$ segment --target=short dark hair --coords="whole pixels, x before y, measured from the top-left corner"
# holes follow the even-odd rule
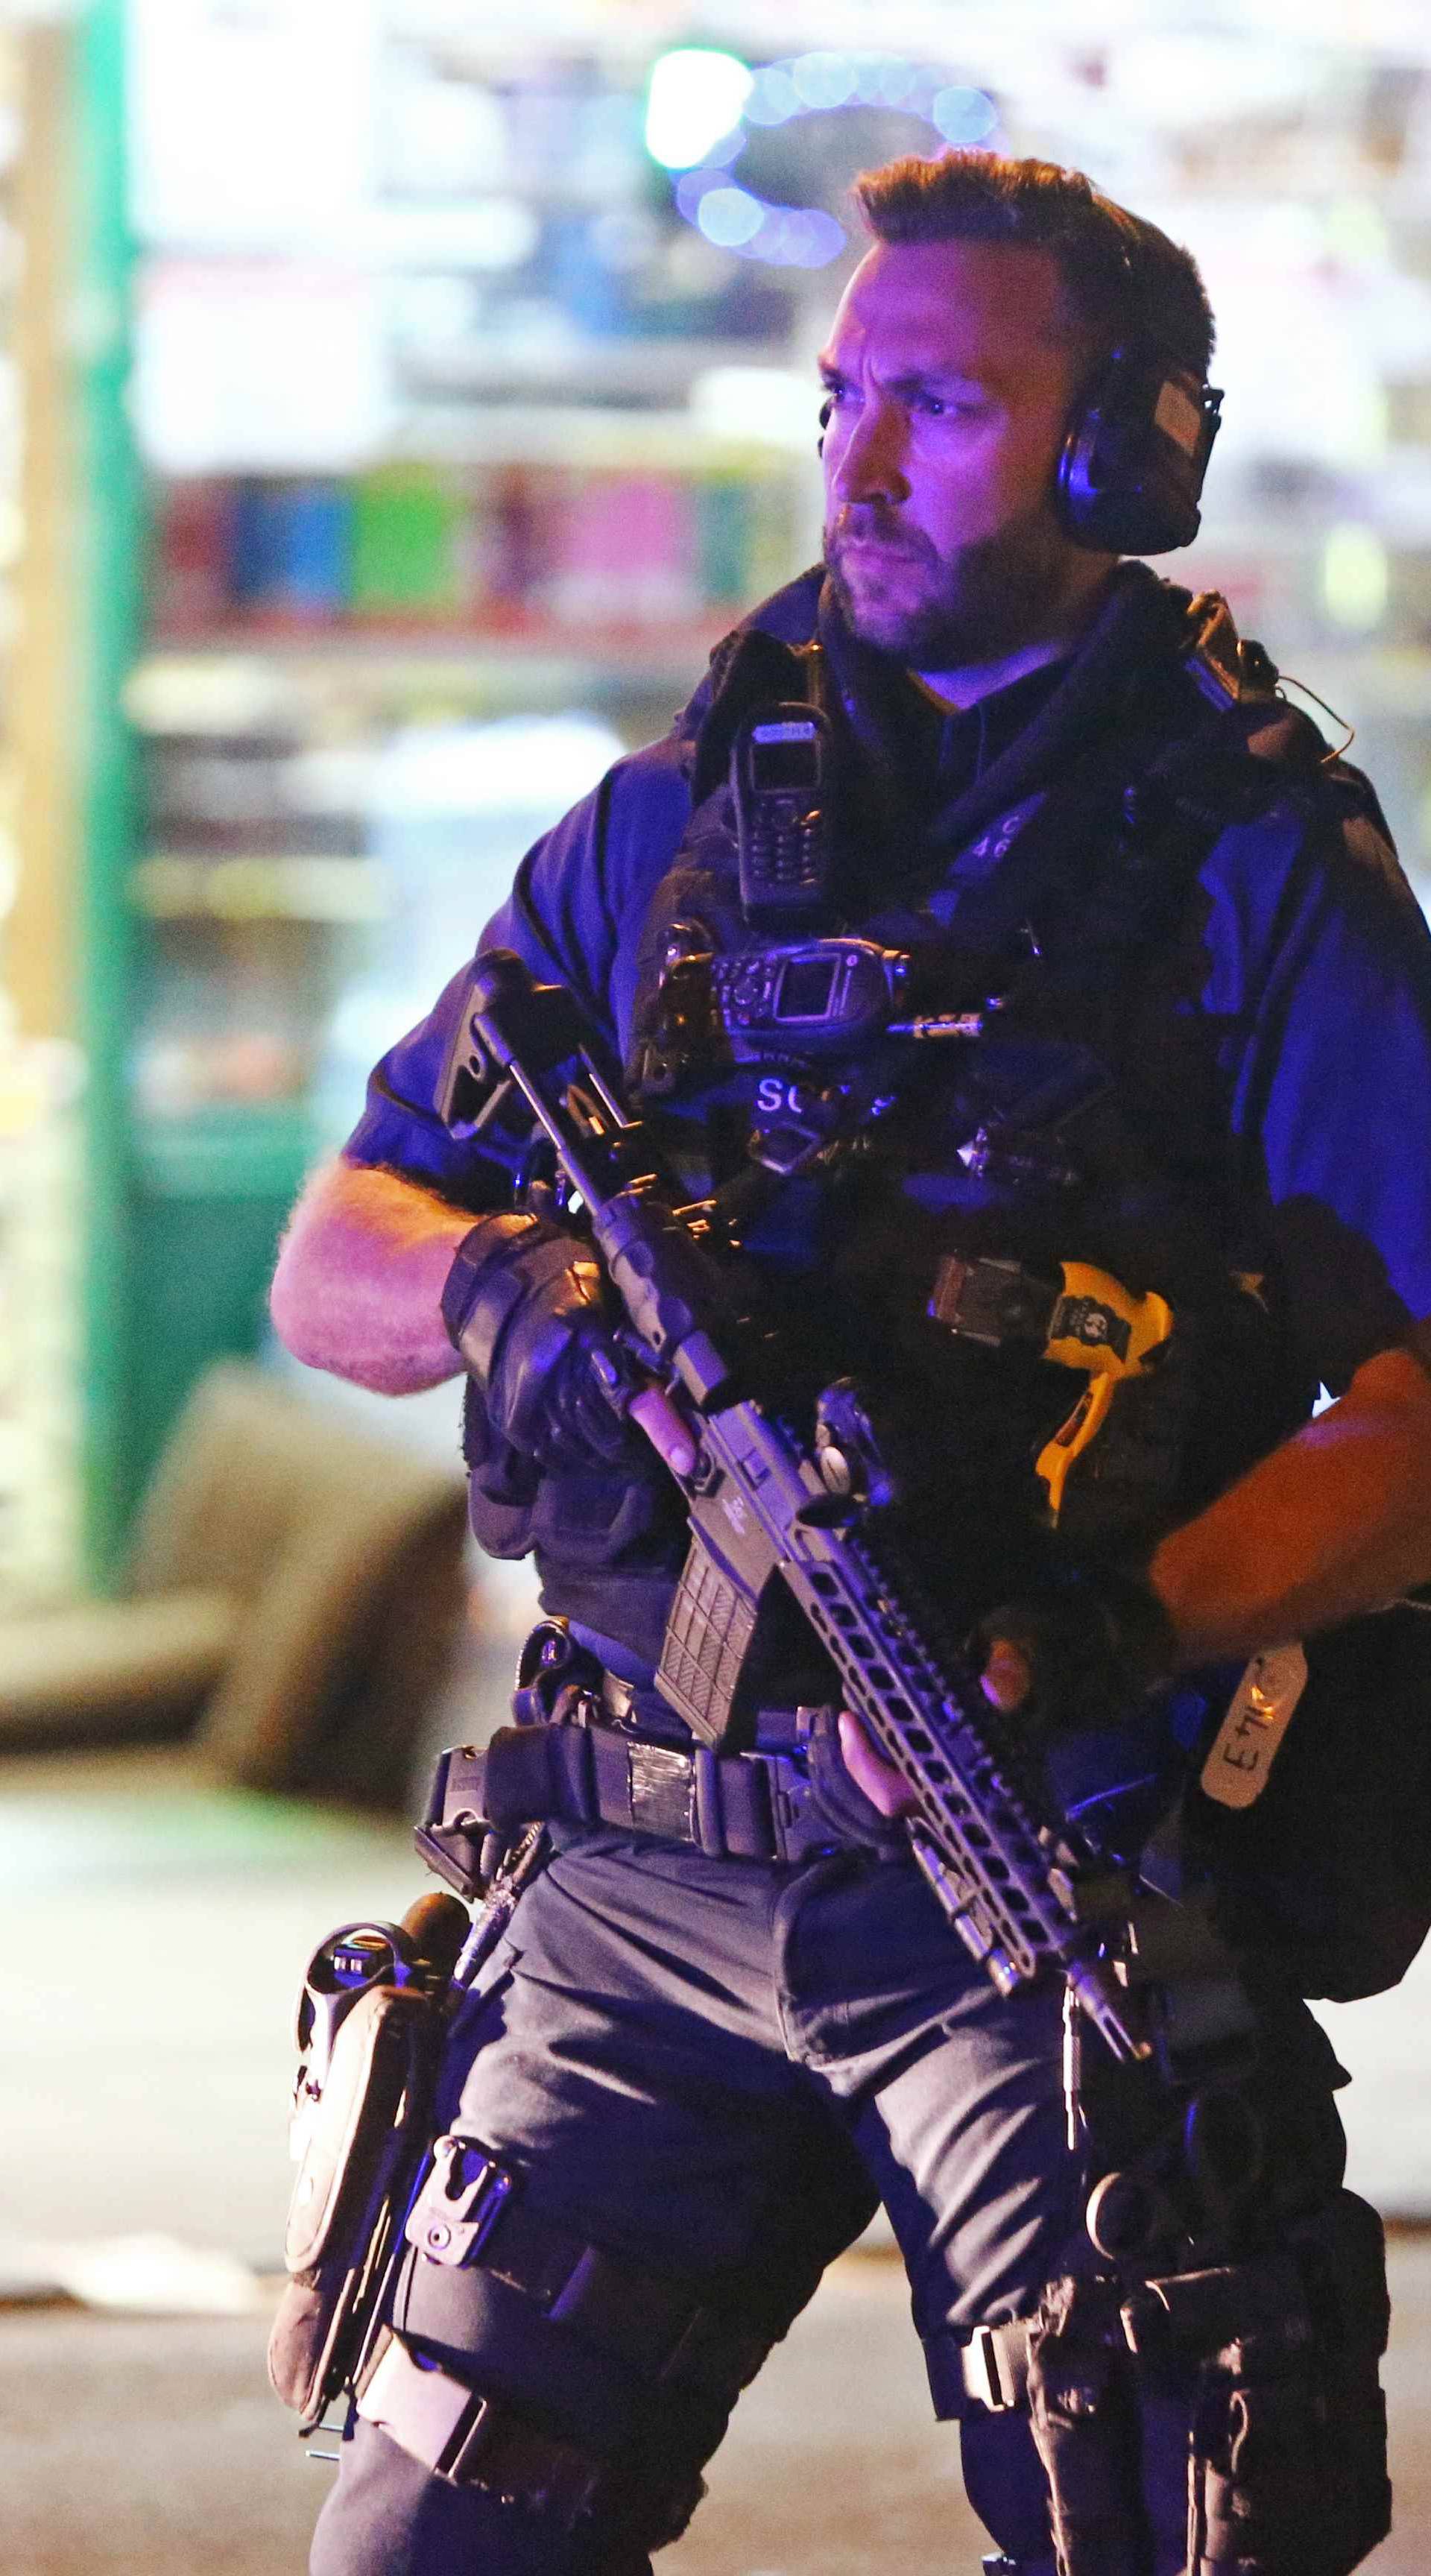
[[[1046,250],[1057,261],[1075,333],[1086,335],[1100,359],[1120,343],[1136,340],[1151,344],[1205,379],[1214,346],[1215,323],[1200,273],[1191,255],[1153,225],[1101,194],[1083,173],[1031,158],[1013,159],[978,150],[952,150],[934,159],[906,156],[860,174],[852,185],[854,200],[868,232],[884,243],[979,240]]]

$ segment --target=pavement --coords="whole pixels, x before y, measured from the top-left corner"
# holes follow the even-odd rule
[[[245,2317],[164,2321],[56,2310],[0,2315],[0,2565],[8,2576],[300,2576],[329,2467],[309,2461],[263,2380],[264,2312]],[[813,2303],[738,2407],[730,2436],[710,2471],[710,2494],[686,2537],[657,2560],[658,2576],[976,2576],[987,2542],[961,2496],[955,2434],[931,2419],[901,2271],[892,2256],[855,2253],[833,2268]],[[1396,2530],[1366,2564],[1368,2576],[1424,2576],[1431,2563],[1431,2456],[1425,2439],[1431,2338],[1431,2242],[1403,2237],[1391,2249],[1397,2323],[1386,2369],[1397,2485]]]
[[[309,2463],[263,2381],[262,2358],[290,2177],[285,2142],[293,1991],[308,1949],[341,1920],[399,1912],[424,1885],[403,1825],[220,1789],[171,1750],[10,1763],[0,1778],[0,2035],[8,2104],[0,2131],[0,2576],[299,2576],[326,2469]],[[983,2542],[960,2496],[955,2437],[931,2423],[899,2265],[876,2245],[840,2264],[742,2406],[697,2524],[660,2563],[665,2576],[975,2576]],[[1354,2183],[1412,2228],[1392,2245],[1398,2319],[1388,2370],[1399,2493],[1398,2531],[1369,2564],[1376,2576],[1424,2576],[1431,2565],[1431,2257],[1431,2168],[1422,2145],[1431,2068],[1431,1964],[1422,1963],[1395,1997],[1328,2014],[1335,2045],[1357,2080],[1345,2098]]]

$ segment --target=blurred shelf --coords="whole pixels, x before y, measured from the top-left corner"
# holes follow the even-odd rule
[[[721,348],[714,357],[692,360],[692,375],[727,370],[741,380],[742,414],[740,429],[682,406],[645,409],[503,400],[500,373],[489,386],[454,378],[452,399],[405,402],[393,443],[393,461],[428,461],[479,466],[531,466],[583,472],[626,469],[663,471],[694,478],[739,476],[766,479],[812,469],[820,387],[811,371],[808,389],[808,418],[792,419],[790,366],[765,364],[749,350]],[[769,401],[760,410],[760,376],[769,376]],[[485,408],[473,408],[473,392],[483,394]]]
[[[134,900],[141,913],[153,920],[209,919],[226,921],[273,920],[366,924],[382,920],[387,909],[383,872],[373,861],[362,858],[298,853],[259,856],[197,857],[162,852],[140,860],[130,879]]]
[[[315,1141],[307,1113],[301,1102],[291,1100],[246,1106],[213,1104],[168,1118],[140,1114],[135,1123],[134,1150],[139,1186],[155,1197],[292,1198],[312,1157]]]
[[[694,480],[778,481],[812,472],[819,389],[812,374],[803,404],[791,402],[791,369],[722,350],[715,373],[745,379],[734,395],[717,384],[709,398],[714,405],[738,401],[738,414],[673,406],[645,407],[502,398],[507,387],[500,371],[491,384],[426,372],[426,392],[404,392],[395,398],[396,418],[362,459],[335,459],[328,470],[339,477],[419,464],[472,469],[531,468],[575,474],[653,472]],[[177,464],[163,457],[149,459],[150,470],[162,481],[184,482],[252,475],[258,480],[311,480],[325,470],[309,455],[266,454],[262,463],[242,463],[226,452]]]
[[[193,634],[158,636],[129,674],[123,697],[128,718],[142,733],[213,734],[249,731],[265,721],[292,723],[295,687],[320,693],[335,687],[385,697],[397,692],[461,692],[519,678],[524,685],[567,686],[583,695],[601,680],[632,689],[688,689],[700,678],[711,650],[746,611],[736,603],[694,620],[655,625],[579,626],[534,619],[497,627],[409,625],[357,626],[235,623]]]
[[[279,617],[236,619],[191,633],[156,633],[147,660],[238,653],[311,659],[326,656],[361,662],[377,658],[425,663],[441,657],[478,661],[520,655],[566,659],[632,661],[657,665],[684,647],[709,649],[744,612],[741,604],[735,602],[698,617],[664,621],[585,625],[531,615],[480,623],[393,619],[324,623]]]

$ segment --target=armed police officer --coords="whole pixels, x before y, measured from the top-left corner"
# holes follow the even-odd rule
[[[1383,2277],[1374,2218],[1343,2188],[1334,2059],[1300,1997],[1386,1983],[1417,1936],[1319,1865],[1327,1826],[1296,1749],[1320,1680],[1337,1758],[1353,1763],[1366,1635],[1401,1634],[1384,1606],[1431,1576],[1431,992],[1426,939],[1369,788],[1282,699],[1266,654],[1134,558],[1189,543],[1216,419],[1208,304],[1191,257],[1070,172],[975,153],[876,170],[856,190],[872,243],[841,301],[824,359],[825,563],[752,612],[665,740],[626,759],[536,847],[483,943],[561,985],[751,1283],[791,1413],[830,1380],[872,1389],[909,1562],[948,1632],[978,1638],[986,1692],[1111,1853],[1134,1857],[1153,1913],[1124,1972],[1158,1998],[1158,2065],[1113,2066],[1047,1978],[1000,1995],[953,1938],[899,1824],[908,1785],[852,1719],[787,1598],[762,1607],[722,1729],[699,1743],[659,1682],[683,1554],[691,1424],[665,1397],[622,1411],[614,1308],[588,1240],[549,1189],[515,1206],[502,1114],[478,1092],[453,1111],[469,1001],[465,974],[378,1067],[354,1138],[300,1202],[273,1287],[277,1328],[301,1359],[392,1394],[467,1372],[466,1439],[476,1537],[494,1554],[535,1553],[552,1624],[527,1660],[518,1726],[488,1756],[485,1820],[501,1834],[544,1816],[550,1855],[453,2024],[437,2100],[450,2224],[411,2242],[314,2549],[317,2576],[468,2569],[486,2576],[632,2576],[685,2522],[738,2391],[882,2199],[902,2247],[937,2415],[960,2422],[967,2485],[1007,2576],[1344,2576],[1384,2530]],[[1123,1283],[1097,1334],[1121,1346],[1155,1294],[1176,1320],[1162,1358],[1094,1409],[1031,1314],[1059,1275]]]

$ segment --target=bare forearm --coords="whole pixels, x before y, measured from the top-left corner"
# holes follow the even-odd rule
[[[280,1340],[302,1361],[383,1393],[402,1394],[433,1386],[457,1373],[459,1363],[443,1325],[439,1302],[455,1251],[474,1223],[471,1214],[388,1172],[336,1162],[314,1176],[298,1205],[281,1249],[271,1292],[271,1312]]]
[[[1165,1539],[1151,1562],[1152,1585],[1174,1618],[1185,1664],[1240,1656],[1313,1632],[1431,1580],[1431,1382],[1408,1352],[1390,1352],[1364,1365],[1344,1397],[1251,1471],[1198,1518]]]

